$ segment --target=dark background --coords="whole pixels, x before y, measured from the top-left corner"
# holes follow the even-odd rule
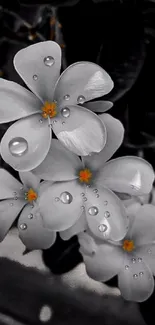
[[[121,120],[126,130],[124,142],[116,155],[138,155],[147,159],[155,168],[155,106],[154,102],[155,92],[155,0],[93,0],[51,1],[47,2],[43,0],[33,1],[28,0],[22,1],[0,1],[0,77],[15,81],[23,85],[22,81],[16,73],[12,63],[15,53],[22,48],[37,42],[50,39],[58,42],[62,49],[63,55],[62,70],[73,62],[84,60],[95,62],[102,66],[111,76],[114,82],[115,86],[111,93],[105,97],[115,104],[109,113]],[[54,274],[61,274],[68,271],[81,262],[82,258],[78,251],[79,245],[76,237],[65,243],[58,237],[54,246],[50,249],[43,252],[44,260]],[[147,302],[140,304],[140,311],[148,324],[154,324],[155,320],[154,309],[155,299],[153,295]],[[16,176],[18,175],[1,159],[0,164]],[[0,136],[2,137],[9,124],[0,126]],[[116,278],[108,283],[116,286]]]

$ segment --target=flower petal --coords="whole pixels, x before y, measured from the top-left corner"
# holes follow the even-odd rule
[[[117,274],[118,274],[121,268],[123,261],[123,254],[120,248],[121,247],[116,246],[106,243],[103,244],[103,242],[95,241],[92,236],[91,236],[87,233],[83,233],[78,236],[78,237],[80,245],[80,251],[83,257],[86,266],[86,270],[89,276],[94,279],[100,281],[107,281]]]
[[[39,204],[41,214],[42,214],[44,222],[44,226],[53,230],[54,231],[62,231],[67,229],[71,227],[78,219],[82,215],[82,210],[81,206],[83,205],[81,193],[82,190],[80,185],[75,180],[67,182],[57,182],[52,185],[44,191],[40,197],[38,204]]]
[[[138,302],[146,301],[153,292],[154,288],[154,280],[152,274],[152,273],[149,268],[144,262],[144,261],[134,263],[132,262],[132,258],[127,257],[124,261],[123,268],[118,277],[119,283],[118,287],[119,286],[122,296],[127,300],[135,301]],[[135,258],[135,256],[132,257]]]
[[[2,241],[9,230],[13,223],[17,217],[19,213],[25,204],[25,201],[22,199],[15,200],[11,199],[6,199],[8,200],[1,201],[0,204],[0,241]]]
[[[125,208],[121,201],[114,193],[107,189],[102,187],[98,187],[96,189],[92,188],[87,188],[86,193],[87,200],[85,203],[86,211],[86,215],[89,227],[94,235],[99,238],[105,240],[115,240],[117,241],[122,239],[125,235],[127,231],[128,219]]]
[[[61,75],[57,82],[54,95],[54,99],[58,100],[58,105],[62,106],[66,106],[66,102],[68,105],[84,103],[86,101],[92,100],[94,98],[100,97],[108,93],[112,90],[113,86],[113,82],[111,78],[106,71],[96,64],[89,62],[76,62],[68,67]],[[67,94],[69,97],[67,95],[67,100],[65,99]],[[82,102],[80,99],[81,96]]]
[[[18,195],[20,192],[20,191],[22,184],[17,180],[8,172],[4,169],[0,168],[0,200],[9,198],[13,198],[15,194],[14,192],[16,192]]]
[[[49,100],[51,101],[53,98],[54,87],[60,73],[61,61],[61,50],[58,44],[52,41],[47,41],[43,42],[40,42],[27,47],[21,50],[15,55],[14,60],[14,64],[15,68],[28,87],[42,100],[48,101]]]
[[[87,223],[85,215],[85,213],[82,213],[81,217],[79,218],[73,226],[68,229],[64,231],[62,231],[59,233],[61,238],[64,240],[68,240],[75,235],[76,235],[82,232],[86,229],[87,229]]]
[[[0,81],[0,123],[4,123],[16,120],[33,114],[39,111],[40,109],[41,103],[39,99],[33,94],[27,90],[23,87],[14,82],[6,80],[1,78]]]
[[[137,255],[140,259],[144,260],[144,261],[149,267],[154,276],[155,276],[155,241],[154,244],[150,244],[137,247],[136,251]]]
[[[70,116],[67,118],[65,118],[61,115],[58,116],[57,123],[53,124],[53,130],[60,141],[70,150],[76,154],[84,156],[89,154],[93,152],[100,152],[103,148],[106,142],[106,129],[104,125],[101,121],[96,114],[80,106],[75,105],[67,107],[70,111]]]
[[[94,112],[103,113],[110,109],[113,105],[113,103],[109,101],[96,101],[92,102],[84,103],[84,107]]]
[[[139,246],[153,243],[154,240],[155,242],[155,206],[147,204],[142,206],[136,211],[135,212],[135,216],[134,221],[130,230],[129,231],[129,236],[132,236],[132,238],[134,241],[136,247]]]
[[[43,119],[41,124],[40,121],[40,114],[35,114],[35,115],[22,119],[13,124],[6,132],[3,137],[1,141],[1,152],[2,158],[16,170],[21,171],[28,171],[38,166],[43,160],[46,156],[48,152],[50,146],[51,138],[51,131],[48,127],[48,121]],[[9,147],[10,142],[14,140],[21,142],[23,151],[23,155],[17,155],[15,156],[11,154]]]
[[[105,162],[110,159],[120,146],[123,140],[124,134],[124,128],[122,124],[119,120],[112,117],[111,115],[107,114],[103,114],[98,116],[106,127],[107,134],[107,138],[105,146],[99,154],[94,154],[90,157],[83,157],[85,164],[89,164],[91,168],[97,170],[101,168],[103,168]]]
[[[27,248],[32,250],[37,249],[46,249],[50,247],[55,241],[56,237],[56,233],[46,228],[44,228],[43,223],[42,217],[38,210],[38,207],[36,206],[32,209],[30,205],[27,205],[23,210],[19,218],[18,225],[19,235],[21,240]]]
[[[31,172],[30,171],[28,172],[19,172],[19,175],[22,182],[24,184],[27,189],[31,188],[38,191],[39,186],[40,182],[41,179],[35,175]]]
[[[109,188],[117,192],[127,193],[131,195],[135,195],[137,196],[149,193],[151,190],[154,179],[154,172],[152,166],[148,162],[141,158],[137,157],[127,156],[129,157],[123,157],[114,159],[108,162],[103,168],[98,175],[96,182],[103,184]]]
[[[77,171],[82,165],[81,161],[80,161],[79,157],[65,148],[58,140],[54,139],[52,139],[50,149],[46,157],[42,163],[36,168],[32,171],[35,175],[39,175],[42,179],[46,180],[59,181],[64,181],[74,179],[78,178],[77,177]]]

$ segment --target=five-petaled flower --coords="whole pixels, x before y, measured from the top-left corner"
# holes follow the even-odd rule
[[[89,276],[96,280],[104,282],[112,278],[113,276],[118,275],[118,285],[122,295],[125,299],[140,302],[147,300],[152,293],[154,289],[155,261],[155,206],[147,204],[142,206],[136,211],[134,216],[131,216],[129,229],[124,239],[119,242],[114,242],[112,241],[103,243],[103,241],[93,238],[92,234],[87,232],[79,234],[80,250],[83,256],[87,272]]]
[[[114,153],[123,141],[124,129],[120,121],[107,114],[101,114],[99,117],[105,125],[107,132],[107,141],[103,150],[98,154],[80,158],[63,147],[59,141],[53,139],[50,150],[44,161],[37,168],[31,171],[41,178],[45,180],[54,182],[42,193],[38,202],[41,212],[44,217],[45,225],[53,230],[62,232],[60,234],[63,239],[67,239],[89,227],[94,235],[103,239],[121,240],[127,232],[128,221],[125,207],[122,202],[114,192],[118,192],[127,193],[131,195],[138,196],[150,192],[154,178],[154,173],[152,167],[143,159],[135,157],[126,157],[118,158],[105,163]]]
[[[38,198],[41,193],[47,186],[46,182],[40,183],[40,179],[36,176],[29,172],[20,172],[19,175],[22,183],[17,180],[10,174],[4,169],[0,169],[0,211],[0,241],[2,241],[16,219],[19,214],[18,225],[19,234],[20,238],[25,245],[29,249],[45,249],[50,247],[55,241],[56,237],[56,233],[50,230],[45,228],[42,216],[38,208],[37,201]]]
[[[82,104],[95,98],[100,97],[110,92],[113,87],[113,82],[108,74],[101,67],[94,63],[88,62],[77,62],[68,67],[59,78],[61,63],[61,49],[57,43],[50,41],[45,41],[30,46],[19,51],[15,56],[14,61],[14,65],[17,71],[32,92],[13,82],[2,79],[0,81],[0,124],[17,120],[7,131],[4,135],[1,141],[1,154],[4,160],[13,167],[16,171],[28,171],[38,166],[45,158],[49,150],[51,142],[51,127],[59,140],[70,150],[79,155],[87,155],[93,152],[100,152],[104,147],[106,140],[106,127],[93,111],[105,111],[111,106],[110,102],[89,103],[88,108],[82,106]]]

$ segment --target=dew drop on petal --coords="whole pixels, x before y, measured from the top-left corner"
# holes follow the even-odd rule
[[[20,229],[22,230],[26,230],[27,229],[27,225],[24,223],[20,225]]]
[[[99,194],[96,194],[96,198],[99,198]]]
[[[43,121],[41,118],[39,121],[42,125]]]
[[[125,265],[125,270],[128,270],[129,268],[129,266],[127,265]]]
[[[151,249],[148,249],[147,253],[148,252],[150,255],[152,253]]]
[[[53,124],[57,123],[57,120],[55,120],[54,119]]]
[[[65,191],[66,192],[61,193],[60,198],[61,202],[65,204],[69,204],[73,201],[73,197],[72,196],[69,192]]]
[[[63,125],[66,123],[63,121],[62,124]]]
[[[68,94],[67,94],[63,97],[64,99],[65,100],[69,100],[70,99],[70,95]]]
[[[138,258],[138,262],[142,262],[142,258]]]
[[[136,263],[136,259],[134,258],[132,258],[132,263]]]
[[[81,96],[78,96],[77,101],[78,104],[83,104],[85,101],[85,97],[83,95],[79,95]]]
[[[20,190],[23,190],[25,188],[22,186],[21,185]]]
[[[138,274],[133,274],[133,278],[135,279],[138,278]]]
[[[82,211],[86,210],[85,209],[85,207],[83,206],[81,206]]]
[[[33,74],[33,79],[34,81],[38,80],[38,76],[35,74],[34,76]]]
[[[104,201],[104,205],[107,205],[108,203],[108,201]]]
[[[44,64],[49,67],[51,67],[55,62],[54,58],[52,56],[48,56],[44,58]]]
[[[88,188],[90,188],[92,186],[89,184],[85,186]]]
[[[96,193],[99,191],[96,189],[94,189],[93,192]]]
[[[33,218],[33,214],[31,212],[28,216],[28,219],[32,219]]]
[[[55,197],[55,201],[57,202],[60,201],[59,197]]]
[[[140,272],[139,275],[140,276],[142,277],[144,273],[145,272]]]
[[[92,216],[94,216],[98,214],[98,208],[95,206],[93,206],[88,209],[88,213]]]
[[[100,232],[104,232],[109,228],[104,224],[100,224],[98,228]]]
[[[83,197],[83,201],[85,201],[86,203],[87,199],[86,197],[85,197]]]
[[[14,156],[19,157],[23,155],[27,152],[28,148],[28,144],[26,140],[24,138],[20,137],[15,137],[17,138],[13,138],[9,143],[9,149],[10,153]]]
[[[13,203],[11,201],[10,206],[13,206]]]
[[[62,116],[66,118],[70,116],[70,109],[67,107],[65,107],[61,109],[61,112]]]
[[[81,193],[81,196],[84,197],[85,195],[85,193]]]
[[[110,212],[109,211],[105,211],[104,216],[106,217],[104,218],[109,218],[110,216]]]

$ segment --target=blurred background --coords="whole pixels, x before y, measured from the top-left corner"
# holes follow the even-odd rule
[[[54,40],[59,44],[62,50],[62,70],[72,63],[82,60],[91,61],[101,65],[110,75],[114,82],[115,86],[111,93],[106,96],[107,100],[113,101],[113,106],[109,113],[121,120],[125,128],[125,136],[123,144],[117,152],[117,156],[130,155],[137,155],[146,159],[155,167],[155,106],[154,102],[155,86],[155,0],[72,0],[68,1],[32,0],[4,0],[0,0],[0,77],[17,82],[25,86],[13,68],[13,58],[17,51],[29,45],[46,40]],[[56,242],[52,248],[42,252],[42,262],[54,276],[64,275],[82,264],[82,257],[78,251],[79,245],[76,237],[64,242],[58,236]],[[140,305],[140,313],[147,324],[154,324],[155,320],[154,309],[155,299],[153,295],[147,302]],[[125,322],[120,319],[114,321],[104,319],[103,324],[130,324],[129,317],[125,316]],[[17,177],[16,173],[0,158],[0,165]],[[1,138],[10,124],[8,123],[0,126],[0,136]],[[132,323],[143,325],[144,323],[140,315]],[[116,278],[107,285],[117,286]],[[117,306],[117,302],[113,302],[113,307]],[[29,323],[35,321],[30,318]],[[7,312],[11,311],[8,307]],[[26,315],[26,309],[23,314]]]

